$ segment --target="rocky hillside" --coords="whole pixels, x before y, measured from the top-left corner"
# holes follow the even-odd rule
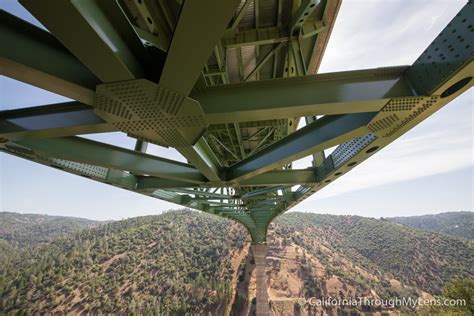
[[[474,212],[448,212],[440,214],[432,215],[401,217],[386,218],[390,221],[395,222],[421,230],[437,232],[443,233],[455,236],[464,237],[470,239],[474,239]]]
[[[135,313],[213,315],[246,315],[253,314],[255,298],[254,264],[252,256],[248,255],[249,239],[244,229],[235,223],[213,216],[191,211],[176,211],[157,216],[140,217],[84,229],[40,246],[9,261],[0,272],[0,312],[55,313],[61,312],[80,313]],[[376,313],[415,312],[407,307],[313,307],[299,304],[302,298],[319,297],[347,298],[352,297],[382,298],[403,297],[429,297],[441,293],[441,288],[454,277],[474,279],[474,246],[471,240],[430,232],[424,232],[387,221],[351,216],[338,216],[298,213],[290,213],[279,217],[269,231],[268,290],[273,312],[277,315],[351,314],[362,311]]]

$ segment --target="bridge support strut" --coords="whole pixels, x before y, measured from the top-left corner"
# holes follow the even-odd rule
[[[265,316],[269,315],[269,306],[267,288],[266,263],[266,259],[268,251],[268,246],[265,244],[251,244],[251,250],[253,254],[255,262],[256,280],[256,316]]]

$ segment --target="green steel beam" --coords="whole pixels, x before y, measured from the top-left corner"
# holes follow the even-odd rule
[[[0,74],[13,78],[89,105],[93,104],[95,87],[100,81],[79,61],[68,51],[49,33],[10,14],[0,9],[0,56]]]
[[[49,167],[53,167],[61,170],[67,172],[107,184],[130,190],[134,190],[137,183],[137,178],[133,175],[129,173],[117,170],[93,165],[74,162],[56,158],[50,158],[39,155],[24,147],[19,146],[12,143],[9,143],[4,146],[3,150],[0,146],[0,150],[9,154],[45,165]]]
[[[266,64],[266,62],[276,54],[284,45],[283,43],[280,43],[263,57],[257,64],[256,66],[244,80],[244,82],[248,81],[249,78],[253,78],[251,77],[258,72],[262,66]]]
[[[264,186],[287,185],[294,185],[306,183],[315,183],[316,181],[315,171],[311,169],[302,170],[294,169],[289,169],[287,170],[274,170],[258,175],[246,180],[240,181],[239,184],[241,186]]]
[[[284,190],[290,187],[291,186],[285,185],[277,185],[279,186],[275,186],[259,189],[253,190],[249,192],[244,193],[242,196],[243,199],[246,199],[253,198],[260,195],[264,195],[280,190]]]
[[[289,209],[338,179],[404,134],[463,93],[474,86],[474,52],[473,45],[474,5],[470,0],[440,34],[435,39],[407,71],[407,77],[414,90],[421,94],[427,94],[429,97],[418,97],[399,100],[394,99],[384,107],[369,126],[371,133],[340,145],[317,169],[318,184],[311,186],[302,186],[297,190],[296,199],[286,207]]]
[[[134,150],[139,152],[146,153],[148,145],[148,142],[138,139],[136,142]]]
[[[301,30],[301,38],[307,38],[315,35],[318,34],[323,31],[327,30],[327,28],[326,24],[322,21],[316,21],[314,22],[308,22],[304,24]]]
[[[303,27],[303,26],[312,13],[318,6],[321,2],[320,0],[302,0],[300,5],[295,15],[294,16],[292,21],[291,26],[292,33],[296,31],[299,32]]]
[[[167,52],[168,48],[168,44],[164,39],[163,37],[159,37],[152,34],[138,27],[134,27],[134,29],[137,34],[141,39],[143,41],[152,45],[160,50],[164,52]]]
[[[313,169],[306,169],[304,170],[273,170],[256,176],[238,183],[224,182],[212,182],[212,181],[205,183],[208,187],[226,187],[230,186],[247,187],[277,186],[278,185],[288,185],[309,184],[317,182],[316,174]],[[148,176],[149,177],[138,177],[137,184],[138,182],[137,189],[143,190],[158,189],[166,189],[197,188],[204,184],[198,184],[193,185],[188,182],[180,181]]]
[[[278,215],[341,176],[423,120],[471,86],[474,73],[472,23],[474,18],[471,0],[412,66],[348,72],[202,88],[201,82],[190,96],[200,102],[210,124],[226,124],[214,137],[240,161],[223,172],[221,162],[202,141],[193,146],[178,148],[194,166],[146,155],[141,147],[134,151],[73,137],[53,139],[19,140],[23,138],[37,138],[98,131],[106,125],[82,105],[41,107],[0,113],[0,142],[0,150],[93,179],[157,198],[236,220],[247,228],[254,242],[264,243],[269,223]],[[97,62],[109,62],[109,72],[103,72],[99,66],[86,63],[102,81],[105,75],[115,80],[122,75],[141,76],[141,68],[149,61],[134,28],[113,1],[74,0],[61,3],[65,16],[47,12],[31,0],[22,0],[45,17],[54,34],[62,33],[62,42],[75,54],[93,60],[98,53]],[[16,55],[0,47],[0,71],[5,74],[92,105],[97,79],[46,32],[37,30],[11,18],[2,18],[0,36],[18,52],[24,45],[29,50]],[[207,0],[205,4],[185,1],[172,41],[161,83],[187,97],[203,68],[225,71],[225,59],[216,44],[232,16],[243,16],[244,9],[235,15],[235,8],[248,5]],[[289,31],[282,31],[281,21],[276,29],[258,29],[262,13],[256,4],[256,29],[225,36],[223,41],[227,48],[293,41],[287,58],[288,67],[296,67],[295,75],[305,74],[311,44],[318,56],[311,58],[310,72],[323,53],[325,44],[322,22],[316,21],[309,11],[317,1],[293,1],[294,20],[302,24],[293,28],[291,39]],[[248,128],[238,122],[281,119],[327,115],[277,142],[246,158],[240,128]],[[275,170],[293,160],[315,153],[313,168],[305,170]],[[75,47],[77,38],[65,38],[77,22],[81,37],[87,36],[86,47]],[[226,74],[220,73],[221,82],[215,77],[205,82],[213,84],[228,82]],[[329,157],[324,158],[323,149],[342,143]],[[58,58],[59,66],[45,64],[50,54]],[[173,28],[172,15],[164,15],[168,27]],[[303,184],[295,193],[289,190],[295,183]],[[332,28],[325,8],[323,20]],[[323,2],[327,8],[340,1]],[[205,64],[214,49],[215,55],[209,59],[214,65]],[[115,45],[119,49],[112,53],[106,50]],[[229,130],[227,123],[233,123],[235,134]],[[200,37],[208,31],[212,40]],[[238,144],[242,157],[234,152]],[[254,146],[247,149],[251,154],[255,152]],[[52,0],[43,7],[52,8]],[[277,11],[283,13],[280,0]],[[38,50],[38,57],[28,53]],[[300,16],[309,21],[296,20]],[[255,72],[263,65],[258,63]],[[194,54],[188,54],[191,46]],[[68,73],[72,69],[79,74]]]
[[[186,96],[190,93],[201,73],[202,69],[225,30],[239,3],[238,0],[223,1],[211,0],[203,1],[188,1],[184,2],[173,36],[160,80],[160,84],[165,86]],[[219,165],[217,159],[210,149],[204,139],[200,139],[194,146],[181,147],[177,150],[210,180],[215,181],[221,180],[219,176]],[[193,47],[192,54],[189,54],[189,47]],[[205,38],[201,34],[206,34]]]
[[[123,42],[126,44],[129,51],[134,56],[125,56],[126,51],[124,51],[124,59],[128,67],[136,72],[137,77],[143,70],[147,75],[152,76],[154,72],[160,71],[162,69],[149,69],[155,66],[142,39],[124,10],[123,6],[123,0],[116,0],[112,1],[106,0],[88,0],[89,4],[82,0],[74,0],[82,3],[76,6],[84,17],[88,17],[89,23],[96,25],[98,20],[105,19],[110,23],[95,26],[96,32],[100,34],[105,30],[113,35],[118,34]],[[108,26],[112,29],[107,30]],[[99,10],[103,15],[99,14]]]
[[[368,130],[366,126],[374,117],[377,113],[360,113],[354,114],[331,116],[327,116],[319,120],[300,129],[256,154],[245,159],[231,167],[227,172],[227,180],[240,181],[279,167],[285,164],[312,154],[312,153],[326,149],[358,136],[366,134]]]
[[[325,158],[325,154],[324,151],[318,151],[320,152],[313,153],[313,159],[312,163],[313,167],[317,167],[321,165],[323,162]],[[310,124],[316,121],[318,117],[314,116],[306,116],[305,119],[306,124]]]
[[[237,139],[238,146],[241,154],[242,159],[244,159],[246,156],[245,150],[243,146],[243,142],[241,134],[241,130],[238,122],[233,123],[233,124]]]
[[[15,140],[33,138],[41,138],[71,136],[81,134],[111,132],[116,131],[115,127],[98,117],[94,112],[92,107],[76,102],[63,103],[12,110],[0,111],[0,139],[11,140]]]
[[[31,13],[70,51],[103,82],[111,82],[145,77],[143,69],[127,42],[128,36],[119,33],[112,20],[107,16],[108,11],[103,10],[99,4],[100,1],[88,0],[57,1],[53,0],[36,1],[32,0],[20,0],[21,4]],[[129,23],[125,19],[123,23]]]
[[[470,0],[460,11],[419,57],[410,68],[407,72],[407,76],[414,89],[420,94],[425,95],[438,94],[437,88],[451,78],[455,72],[473,59],[474,53],[474,5],[472,0]]]
[[[174,27],[175,27],[175,21],[174,16],[171,16],[168,6],[161,0],[157,1],[153,0],[143,0],[139,1],[133,0],[126,0],[121,2],[123,2],[127,8],[132,18],[137,25],[136,31],[141,38],[164,52],[168,50],[169,45]]]
[[[4,152],[45,165],[54,167],[70,173],[86,177],[90,179],[142,194],[187,207],[190,207],[218,215],[221,214],[216,207],[212,207],[207,204],[194,202],[189,196],[181,195],[175,192],[160,190],[155,190],[151,192],[141,190],[137,190],[136,186],[137,182],[137,177],[127,172],[111,169],[93,165],[80,163],[54,158],[50,158],[42,156],[25,147],[12,143],[8,143],[0,148],[0,152]],[[235,215],[231,214],[222,214],[227,217],[233,218],[244,225],[248,229],[252,230],[251,234],[256,235],[257,228],[251,217],[247,214],[243,213],[235,213]]]
[[[190,165],[118,147],[82,138],[78,137],[67,137],[61,138],[34,140],[22,140],[15,143],[47,156],[62,159],[120,170],[142,175],[148,175],[193,183],[202,183],[206,181],[202,174],[196,169]]]
[[[288,52],[289,56],[291,59],[294,66],[294,69],[297,76],[305,76],[307,73],[307,67],[301,51],[300,43],[298,39],[292,39],[290,43],[289,44],[289,48]]]
[[[269,27],[267,28],[263,28],[244,31],[226,35],[223,40],[223,44],[227,49],[247,47],[248,46],[255,46],[272,44],[284,42],[288,42],[290,39],[289,32],[281,28],[275,27]]]
[[[204,176],[211,181],[220,181],[223,179],[219,176],[222,167],[218,159],[212,150],[209,146],[204,138],[200,138],[193,146],[183,147],[177,147],[176,149],[194,166],[201,171]]]
[[[190,93],[215,46],[222,36],[228,23],[234,14],[240,2],[239,0],[230,0],[226,1],[214,0],[204,0],[200,1],[185,1],[182,8],[173,36],[160,80],[160,84],[165,86],[186,96]]]
[[[182,205],[186,206],[190,202],[186,201],[183,201],[183,196],[173,192],[164,191],[160,190],[156,190],[150,194],[150,196],[163,200],[173,203]],[[199,210],[198,206],[193,208],[198,208]]]
[[[378,111],[392,98],[412,96],[412,92],[409,88],[404,75],[405,67],[398,68],[376,69],[335,73],[257,82],[252,82],[211,87],[196,92],[191,96],[201,102],[201,106],[205,112],[208,121],[212,124],[306,116],[354,113]],[[197,152],[193,153],[190,148],[182,148],[183,153],[190,162],[204,166],[215,159],[211,157],[203,157]],[[106,126],[99,127],[93,126],[98,119],[91,115],[91,121],[84,125],[90,126],[90,130],[83,128],[82,133],[91,133],[98,132]],[[69,123],[74,128],[74,121],[64,120],[62,134],[47,134],[53,136],[74,135],[74,130],[67,131]],[[221,167],[209,165],[212,173],[217,174],[215,170]],[[114,129],[110,126],[104,130],[110,131]],[[64,107],[65,112],[70,111]],[[36,130],[37,135],[42,134]]]
[[[191,94],[192,98],[200,102],[209,122],[213,124],[262,120],[317,115],[330,115],[378,111],[392,98],[413,96],[413,93],[404,76],[407,67],[394,67],[323,74],[301,77],[267,80],[216,86],[198,90]]]
[[[225,31],[228,32],[234,32],[238,26],[241,20],[245,14],[248,8],[254,1],[255,0],[246,0],[244,4],[240,9],[236,16],[232,19],[231,26]]]
[[[173,180],[156,177],[149,176],[147,177],[138,177],[137,184],[137,190],[167,189],[180,188],[185,188],[194,187],[189,182]],[[195,187],[199,187],[197,184]]]

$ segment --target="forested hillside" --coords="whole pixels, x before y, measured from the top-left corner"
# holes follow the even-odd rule
[[[450,235],[463,237],[471,239],[474,239],[474,212],[448,212],[440,214],[417,216],[399,217],[387,218],[387,220],[422,230],[445,233]]]
[[[22,311],[29,314],[69,312],[74,313],[135,313],[213,315],[242,315],[253,314],[255,298],[254,260],[248,255],[249,241],[246,231],[238,224],[221,218],[193,211],[172,211],[161,215],[134,218],[87,228],[34,247],[11,258],[0,270],[0,312],[14,313]],[[387,221],[353,216],[337,216],[306,213],[289,213],[279,217],[269,230],[268,289],[272,310],[276,315],[351,314],[363,311],[368,312],[391,313],[395,312],[414,313],[413,309],[406,307],[379,307],[313,308],[297,305],[301,297],[357,297],[380,298],[405,297],[431,297],[439,294],[447,283],[456,278],[474,279],[474,241],[463,238],[421,231]],[[11,245],[0,239],[0,250],[6,245]]]
[[[181,313],[185,311],[202,314],[208,311],[220,311],[216,315],[223,313],[231,298],[231,280],[233,271],[232,258],[238,255],[243,249],[245,238],[244,230],[236,224],[207,215],[186,211],[182,212],[170,212],[160,216],[140,217],[108,224],[92,229],[85,229],[66,238],[60,238],[25,255],[2,269],[0,277],[0,309],[6,312],[23,311],[30,313],[48,312],[55,313],[66,311],[76,313],[100,312],[105,313],[121,312],[126,313]]]
[[[437,294],[441,293],[442,286],[456,275],[461,278],[474,276],[474,242],[467,239],[430,232],[415,230],[405,226],[395,224],[388,221],[356,216],[340,216],[303,213],[290,213],[279,218],[277,234],[284,236],[291,236],[295,243],[309,249],[313,249],[318,240],[325,240],[330,247],[336,251],[341,253],[350,260],[377,274],[384,272],[392,275],[407,284],[414,285],[427,292]]]
[[[35,214],[24,214],[9,212],[0,212],[0,239],[11,246],[21,248],[49,242],[58,237],[64,235],[80,230],[84,228],[97,226],[100,222],[90,220],[81,218],[58,216],[54,216]]]

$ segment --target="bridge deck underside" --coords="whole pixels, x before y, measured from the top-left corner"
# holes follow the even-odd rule
[[[232,219],[245,225],[255,243],[264,243],[268,225],[274,218],[339,178],[435,112],[473,85],[474,12],[471,0],[412,65],[324,74],[316,74],[340,5],[340,0],[304,0],[297,3],[289,0],[260,1],[256,0],[203,1],[145,0],[63,2],[20,0],[21,4],[33,14],[49,31],[44,31],[3,11],[0,12],[0,70],[2,74],[70,98],[73,102],[0,112],[0,151],[131,191]],[[137,141],[137,147],[128,149],[83,138],[78,135],[121,131]],[[176,148],[189,163],[183,163],[146,153],[147,143]],[[293,169],[292,162],[310,156],[312,163],[305,169]],[[327,157],[323,151],[336,146],[335,150]],[[303,117],[305,126],[298,126]]]

